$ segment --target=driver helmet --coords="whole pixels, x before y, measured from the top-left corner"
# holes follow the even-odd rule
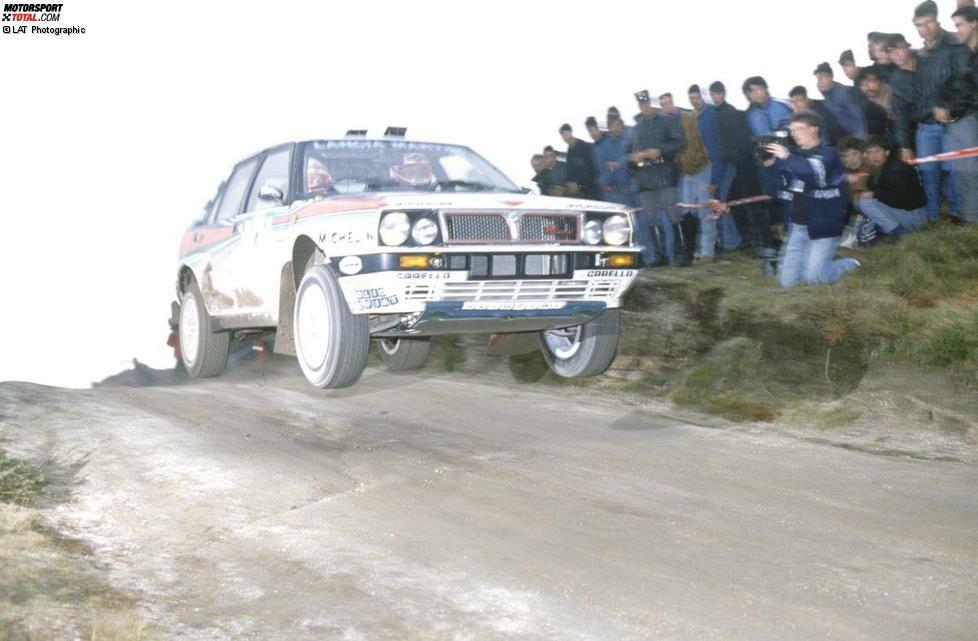
[[[316,158],[310,158],[307,167],[307,190],[311,193],[324,193],[329,191],[333,185],[333,181],[332,176],[325,164]]]
[[[399,184],[414,187],[428,185],[431,181],[433,176],[433,172],[429,161],[426,155],[419,153],[406,153],[403,158],[403,164],[392,166],[390,170],[391,177]]]

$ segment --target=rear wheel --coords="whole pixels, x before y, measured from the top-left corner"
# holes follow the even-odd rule
[[[230,341],[230,334],[226,332],[214,332],[211,328],[210,317],[204,305],[202,296],[196,283],[192,282],[187,286],[181,301],[180,318],[178,330],[180,357],[187,372],[194,378],[216,377],[223,372],[226,366]]]
[[[540,346],[547,364],[554,373],[564,378],[588,377],[600,374],[607,370],[614,358],[618,345],[620,313],[618,309],[609,309],[600,316],[582,325],[565,329],[542,331],[540,335]]]
[[[313,265],[305,274],[296,294],[293,323],[295,347],[301,369],[309,382],[318,388],[337,388],[350,386],[358,381],[365,367],[369,345],[369,330],[367,316],[351,314],[344,299],[336,276],[325,265]]]
[[[431,340],[429,336],[422,338],[405,338],[383,339],[377,340],[377,347],[383,361],[390,371],[402,371],[416,369],[423,367],[429,354],[431,346]]]

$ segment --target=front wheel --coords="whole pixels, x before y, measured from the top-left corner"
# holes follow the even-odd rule
[[[620,313],[618,309],[609,309],[600,316],[582,325],[565,329],[542,331],[540,335],[540,344],[545,360],[552,371],[559,376],[569,378],[596,376],[606,371],[613,361],[618,345]]]
[[[314,265],[306,272],[297,291],[294,311],[293,330],[296,352],[303,373],[311,384],[320,388],[338,388],[351,386],[358,381],[365,367],[369,345],[369,330],[367,316],[351,314],[344,299],[336,276],[325,265]]]
[[[431,341],[429,337],[423,338],[407,338],[381,339],[377,341],[378,350],[383,361],[390,371],[402,371],[422,368],[431,349]]]

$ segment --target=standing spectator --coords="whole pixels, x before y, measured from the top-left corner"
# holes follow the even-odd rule
[[[604,136],[604,132],[600,128],[595,117],[590,115],[585,122],[585,126],[592,140],[595,147],[600,143]],[[595,166],[596,172],[597,170],[597,166]]]
[[[617,117],[622,121],[623,133],[626,139],[630,139],[632,127],[624,122],[620,112],[616,106],[610,106],[607,111],[606,122],[610,123],[613,117]]]
[[[706,102],[699,93],[697,84],[692,86],[689,92],[691,103],[697,99],[703,102],[705,108],[700,112],[699,125],[702,140],[710,157],[711,165],[710,183],[708,190],[710,194],[721,201],[726,201],[735,177],[736,170],[734,164],[724,157],[720,136],[717,105],[725,103],[725,86],[717,80],[709,86],[710,102]],[[742,241],[732,216],[724,216],[717,220],[711,212],[703,211],[701,215],[701,230],[712,224],[716,230],[719,240],[720,247],[726,251],[733,251],[739,248]]]
[[[653,108],[648,91],[643,90],[635,94],[640,109],[640,113],[627,148],[630,164],[634,170],[640,204],[652,217],[653,227],[660,228],[665,241],[665,251],[671,263],[674,257],[672,225],[680,220],[679,210],[676,206],[677,196],[678,169],[676,163],[676,157],[683,147],[683,138],[679,119],[661,114]]]
[[[735,199],[764,194],[758,173],[750,130],[745,113],[738,110],[726,102],[725,88],[721,82],[714,82],[710,87],[711,97],[716,105],[718,130],[722,157],[730,169],[723,179],[728,191],[724,194],[722,186],[718,186],[720,200]],[[759,257],[766,259],[772,255],[774,242],[770,226],[770,212],[764,203],[754,203],[735,207],[730,211],[742,241],[755,250]]]
[[[941,91],[941,100],[947,105],[946,109],[935,109],[935,118],[947,127],[949,146],[953,149],[961,149],[978,147],[978,83],[974,72],[948,79]],[[956,160],[951,163],[953,181],[960,200],[959,216],[969,223],[978,222],[978,157],[969,157]]]
[[[861,70],[856,83],[863,98],[862,107],[867,123],[867,130],[870,135],[883,136],[893,140],[893,116],[892,93],[888,85],[882,80],[877,69],[873,67],[868,67]]]
[[[924,39],[924,46],[918,53],[915,80],[914,116],[918,126],[916,137],[916,153],[923,156],[949,151],[955,148],[949,139],[947,123],[950,119],[946,104],[940,95],[941,89],[951,79],[964,76],[972,72],[971,52],[942,29],[937,19],[937,7],[933,0],[926,0],[915,8],[914,23],[919,35]],[[929,219],[938,219],[942,192],[948,199],[952,214],[960,211],[961,203],[953,181],[941,174],[954,170],[950,163],[927,163],[919,166],[927,198],[927,214]],[[913,156],[904,149],[901,153],[906,161]]]
[[[856,65],[853,50],[849,49],[842,52],[838,61],[846,76],[850,81],[854,81],[860,68]]]
[[[915,168],[903,162],[897,155],[892,153],[888,142],[880,136],[870,136],[865,143],[867,158],[872,171],[872,177],[869,184],[870,190],[860,193],[856,202],[857,208],[868,218],[874,221],[883,234],[894,239],[908,232],[922,228],[926,214],[926,197],[918,174]]]
[[[791,114],[791,108],[786,102],[771,98],[765,78],[758,76],[746,78],[741,89],[750,104],[746,114],[749,127],[755,137],[781,128],[787,121]]]
[[[887,41],[887,50],[891,60],[895,66],[890,78],[889,84],[892,95],[893,127],[894,141],[903,158],[908,159],[913,157],[913,147],[916,131],[915,108],[916,92],[915,85],[916,55],[902,34],[892,34]]]
[[[813,111],[819,117],[821,134],[826,142],[833,146],[837,145],[839,140],[846,134],[832,113],[828,110],[823,101],[809,98],[805,87],[800,85],[791,89],[789,96],[794,112],[807,111]]]
[[[822,143],[815,113],[794,113],[790,118],[789,130],[800,151],[792,152],[785,146],[777,144],[766,145],[774,157],[764,163],[773,166],[785,175],[793,193],[790,215],[792,220],[780,276],[781,286],[788,288],[802,283],[813,284],[826,284],[835,282],[860,264],[852,258],[833,259],[846,216],[845,182],[838,150]]]
[[[547,195],[558,196],[564,196],[566,189],[565,185],[567,173],[565,162],[558,161],[556,149],[549,145],[544,148],[545,168],[547,172]]]
[[[887,51],[887,41],[888,35],[880,32],[870,32],[867,36],[868,48],[869,56],[873,63],[869,68],[875,69],[881,78],[885,81],[887,81],[892,70],[893,66]]]
[[[852,98],[846,88],[834,80],[834,74],[828,62],[822,62],[813,72],[816,78],[816,84],[824,99],[826,109],[831,112],[847,135],[853,135],[862,137],[866,135],[866,121],[865,116],[860,108]]]
[[[969,48],[974,56],[978,50],[978,18],[978,9],[973,5],[959,7],[951,16],[956,28],[958,41]]]
[[[673,95],[668,92],[660,95],[659,98],[659,103],[662,113],[667,115],[676,116],[680,115],[681,110],[675,105]]]
[[[532,181],[537,184],[540,194],[548,194],[548,183],[546,161],[543,154],[534,154],[531,158],[531,165],[535,174]]]
[[[684,203],[705,206],[710,197],[709,189],[711,174],[711,166],[709,154],[701,137],[699,126],[699,117],[706,105],[696,86],[696,92],[687,92],[695,111],[684,111],[679,113],[685,145],[678,157],[680,173],[680,200]],[[696,213],[685,212],[679,224],[674,230],[678,239],[677,244],[677,262],[684,264],[692,263],[697,249],[695,244],[700,221]],[[716,238],[716,225],[714,221],[711,229],[707,229],[705,233],[715,246]],[[711,258],[714,254],[714,250],[712,246],[706,252]]]
[[[565,122],[559,129],[560,135],[568,146],[567,152],[566,189],[567,196],[590,199],[599,199],[595,187],[595,173],[593,149],[593,145],[575,137],[571,126]]]
[[[631,186],[631,179],[627,169],[627,148],[628,142],[623,133],[623,122],[619,116],[611,116],[608,125],[609,130],[595,150],[598,172],[598,182],[602,192],[603,200],[628,205],[637,206],[637,201],[632,193]]]

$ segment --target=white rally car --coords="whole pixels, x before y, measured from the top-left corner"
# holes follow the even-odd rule
[[[434,335],[454,333],[502,334],[536,332],[544,355],[553,372],[565,377],[598,375],[610,366],[618,343],[620,300],[637,275],[640,248],[632,243],[633,218],[629,210],[611,203],[531,195],[520,189],[483,158],[463,146],[408,141],[394,135],[378,139],[359,137],[289,143],[267,149],[238,163],[203,213],[182,238],[172,325],[177,327],[180,355],[187,371],[194,377],[216,376],[225,369],[231,338],[275,331],[275,351],[295,355],[308,381],[318,387],[344,387],[357,382],[365,366],[370,340],[374,339],[387,366],[396,370],[422,367]]]

